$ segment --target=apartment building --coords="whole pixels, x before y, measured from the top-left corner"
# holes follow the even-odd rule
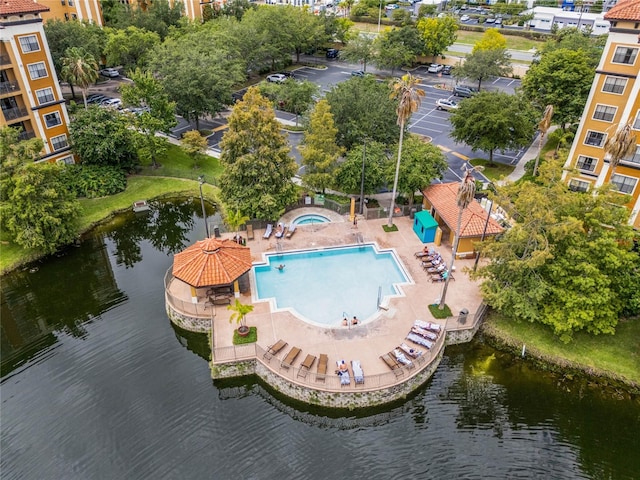
[[[43,28],[42,13],[47,12],[48,8],[31,0],[13,0],[0,3],[0,104],[1,108],[0,125],[20,128],[22,140],[37,137],[45,142],[40,161],[52,161],[73,163],[74,159],[68,143],[68,115],[51,57]]]
[[[565,178],[572,189],[579,191],[587,191],[608,183],[613,185],[621,192],[630,196],[631,200],[626,205],[631,211],[630,223],[636,228],[640,228],[640,145],[637,145],[634,153],[621,161],[612,176],[608,158],[605,156],[604,145],[608,137],[615,134],[620,127],[630,123],[637,138],[636,143],[640,143],[640,2],[636,0],[621,0],[604,15],[611,25],[610,30],[581,120],[565,166],[570,172],[565,173]]]
[[[38,3],[43,6],[48,7],[48,11],[41,13],[42,19],[46,22],[53,19],[87,21],[103,27],[103,19],[101,5],[99,0],[39,0]]]

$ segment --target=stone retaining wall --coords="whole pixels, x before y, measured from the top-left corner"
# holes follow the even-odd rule
[[[211,330],[211,320],[194,317],[191,317],[173,310],[168,300],[165,302],[166,308],[166,312],[170,320],[176,325],[185,330],[198,333],[203,333],[208,334]]]

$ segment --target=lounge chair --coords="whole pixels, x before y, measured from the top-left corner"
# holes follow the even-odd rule
[[[263,354],[263,358],[267,358],[270,360],[272,356],[274,356],[278,354],[287,344],[287,343],[282,340],[278,340],[276,343],[268,347],[264,355]]]
[[[436,323],[425,321],[419,320],[415,320],[413,325],[423,329],[432,331],[436,333],[441,333],[442,329],[441,325]]]
[[[304,360],[301,364],[300,370],[299,371],[297,375],[299,377],[306,378],[307,374],[312,366],[316,359],[316,357],[310,354],[307,354],[306,358]]]
[[[292,237],[296,230],[296,224],[291,224],[288,228],[287,232],[285,236],[285,237],[290,239]]]
[[[413,368],[414,366],[411,360],[410,361],[398,347],[391,352],[392,354],[399,363],[406,366],[410,368]]]
[[[399,348],[405,352],[406,354],[415,359],[421,356],[423,353],[421,350],[413,348],[409,346],[405,343],[404,342],[400,344]]]
[[[438,335],[435,333],[421,328],[416,326],[411,327],[411,332],[419,335],[426,339],[434,341],[437,340]]]
[[[281,365],[282,368],[287,368],[287,369],[293,365],[293,363],[301,351],[301,349],[297,347],[292,347],[292,348],[288,353],[284,359],[282,360]]]
[[[249,224],[247,224],[246,229],[247,236],[247,240],[254,240],[254,236],[253,225]]]
[[[350,385],[350,376],[347,364],[344,360],[341,360],[336,362],[338,368],[337,373],[340,379],[341,386]]]
[[[406,338],[408,340],[419,345],[426,347],[427,349],[431,349],[434,345],[434,343],[415,333],[409,333]]]
[[[401,366],[393,356],[389,353],[388,353],[381,356],[380,357],[387,365],[393,372],[397,377],[404,374],[404,372],[401,367]]]
[[[324,382],[328,364],[328,356],[325,354],[320,354],[318,363],[317,368],[317,380],[320,381]]]
[[[276,230],[275,235],[276,238],[281,238],[284,236],[286,228],[286,226],[281,223],[279,223]]]
[[[364,384],[364,375],[360,362],[357,360],[352,360],[351,363],[355,383],[358,384]]]
[[[266,239],[270,238],[271,235],[273,231],[273,225],[271,224],[267,224],[263,238]]]

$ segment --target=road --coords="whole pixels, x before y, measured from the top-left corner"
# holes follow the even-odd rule
[[[510,54],[512,60],[528,62],[532,62],[534,60],[535,52],[531,51],[511,50],[506,50]],[[447,51],[459,53],[470,54],[473,48],[473,45],[460,43],[455,43],[449,47]]]

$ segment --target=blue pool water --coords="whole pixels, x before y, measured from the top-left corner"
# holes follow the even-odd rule
[[[318,223],[326,223],[330,222],[330,218],[317,214],[305,214],[307,215],[302,215],[295,218],[292,223],[299,225],[304,225]]]
[[[277,309],[292,308],[296,314],[313,323],[329,326],[340,325],[345,313],[351,319],[354,315],[363,322],[377,312],[378,289],[382,287],[382,299],[386,296],[399,294],[395,284],[409,283],[410,280],[398,262],[394,254],[390,252],[377,253],[372,245],[340,248],[267,255],[267,265],[254,266],[256,298],[264,300],[273,298]],[[284,270],[277,269],[280,264],[284,264]]]

